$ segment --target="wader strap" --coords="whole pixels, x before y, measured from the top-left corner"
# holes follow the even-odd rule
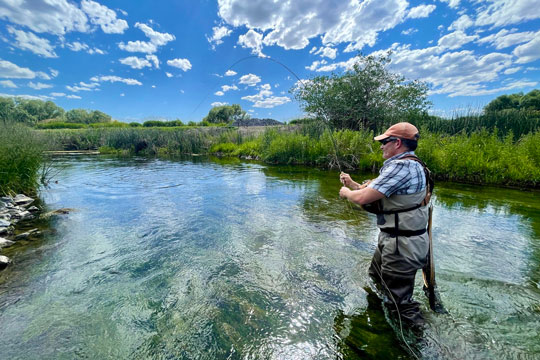
[[[395,254],[399,254],[398,243],[399,225],[399,217],[397,212],[396,211],[394,220],[395,222],[395,226],[394,230],[396,235],[396,247]]]
[[[390,235],[390,237],[394,237],[403,236],[407,237],[423,235],[427,231],[426,229],[416,230],[398,230],[397,232],[395,228],[382,229],[381,227],[380,231]]]
[[[380,213],[388,215],[389,214],[396,214],[410,211],[415,210],[423,206],[425,206],[425,204],[423,202],[419,204],[409,208],[404,209],[394,210],[381,211]]]

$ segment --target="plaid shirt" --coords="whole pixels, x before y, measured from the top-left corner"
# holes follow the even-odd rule
[[[394,194],[398,195],[411,194],[417,193],[426,188],[426,182],[424,170],[422,166],[419,162],[412,160],[398,160],[402,157],[409,155],[414,155],[414,151],[409,151],[394,156],[386,160],[380,170],[380,175],[367,186],[383,193],[387,198]]]

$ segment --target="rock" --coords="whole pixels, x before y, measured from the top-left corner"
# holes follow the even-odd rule
[[[0,237],[0,249],[6,247],[12,246],[16,242],[8,240]]]
[[[21,218],[20,220],[22,221],[31,220],[35,218],[29,211],[22,211],[24,212],[20,213]]]
[[[21,205],[26,206],[30,204],[35,200],[23,194],[18,194],[13,200],[14,203],[18,205]]]
[[[9,228],[7,227],[0,227],[0,235],[6,233],[7,233]]]
[[[37,207],[35,206],[33,206],[29,208],[28,207],[27,211],[34,212],[41,210]]]
[[[25,240],[31,237],[32,236],[36,236],[41,235],[41,234],[37,228],[36,229],[32,229],[26,232],[19,234],[15,236],[15,240]]]
[[[8,265],[12,263],[11,259],[6,256],[4,256],[0,255],[0,270],[1,270],[5,269]]]
[[[75,211],[75,209],[67,208],[62,208],[52,211],[51,211],[41,215],[40,218],[45,219],[55,216],[67,214],[71,212]]]
[[[11,223],[9,221],[2,219],[0,219],[0,227],[6,227],[10,226]]]
[[[10,221],[9,220],[11,219],[11,215],[7,211],[5,212],[1,212],[0,215],[0,220]]]
[[[12,198],[10,197],[0,197],[0,202],[6,203],[10,203],[12,202]]]

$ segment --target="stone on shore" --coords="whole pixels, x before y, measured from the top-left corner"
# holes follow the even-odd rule
[[[9,221],[2,219],[0,219],[0,227],[9,227],[11,223]]]
[[[13,200],[13,201],[16,205],[27,206],[31,204],[31,203],[35,200],[23,194],[18,194]]]
[[[36,229],[32,229],[26,232],[19,234],[15,236],[15,240],[26,240],[33,236],[37,236],[41,235],[41,234],[37,228]]]
[[[0,255],[0,270],[1,270],[5,269],[8,265],[12,263],[11,259],[6,256]]]
[[[9,247],[16,243],[15,242],[10,240],[8,240],[0,237],[0,249],[5,247]]]

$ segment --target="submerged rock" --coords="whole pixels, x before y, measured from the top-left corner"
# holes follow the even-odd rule
[[[40,218],[45,219],[55,216],[68,214],[69,213],[75,211],[75,209],[67,208],[62,208],[60,209],[54,210],[41,215]]]
[[[9,240],[0,237],[0,249],[6,247],[12,246],[16,242]]]
[[[41,234],[37,228],[36,229],[32,229],[26,232],[19,234],[15,236],[15,240],[26,240],[32,237],[41,235]]]
[[[1,270],[5,269],[8,265],[12,263],[11,259],[6,256],[0,255],[0,270]]]

